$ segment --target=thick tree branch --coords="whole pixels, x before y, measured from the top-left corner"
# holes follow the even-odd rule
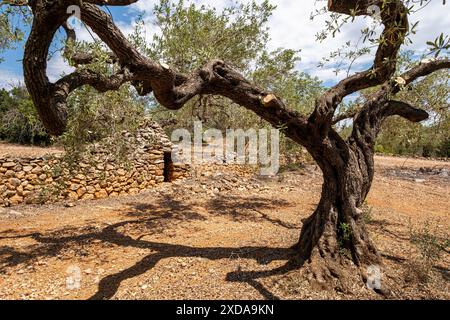
[[[100,92],[105,92],[113,90],[118,90],[124,84],[133,80],[134,78],[132,74],[126,69],[119,73],[109,76],[105,76],[92,71],[90,70],[85,69],[81,70],[78,70],[62,78],[54,84],[55,90],[63,90],[68,93],[70,93],[76,89],[82,86],[87,85],[91,86]]]
[[[387,106],[383,115],[383,118],[387,118],[387,117],[396,115],[400,116],[412,122],[418,123],[428,119],[429,115],[425,110],[416,108],[408,103],[394,100],[387,101]]]
[[[85,2],[102,6],[102,5],[115,6],[127,6],[134,3],[136,3],[140,0],[84,0]]]
[[[115,74],[111,76],[104,76],[89,70],[78,70],[62,78],[52,86],[51,95],[49,100],[49,104],[59,111],[66,110],[66,106],[68,95],[76,89],[86,85],[90,85],[98,91],[103,92],[118,90],[124,84],[132,80],[134,76],[127,71],[129,70],[124,70],[120,73]]]
[[[125,36],[115,24],[110,15],[100,9],[95,5],[87,3],[82,3],[81,7],[81,18],[100,38],[115,54],[118,58],[121,64],[124,65],[132,63],[138,64],[147,59],[144,56],[140,54],[138,50],[127,40]]]
[[[316,108],[310,118],[310,122],[318,124],[324,136],[331,125],[333,117],[338,105],[342,102],[343,98],[360,90],[381,84],[390,79],[396,70],[396,61],[399,50],[403,42],[409,26],[406,8],[400,0],[384,1],[386,0],[329,0],[328,7],[330,11],[343,14],[360,16],[363,15],[370,15],[370,7],[374,5],[380,7],[382,22],[385,27],[379,41],[380,43],[375,58],[373,66],[364,72],[358,73],[343,80],[329,90],[321,97],[316,101]]]
[[[446,58],[441,59],[431,59],[422,61],[420,64],[401,75],[394,84],[392,88],[392,93],[394,94],[399,92],[402,86],[410,84],[419,78],[429,75],[439,70],[446,69],[450,69],[450,59]]]
[[[65,14],[66,10],[65,5],[57,3],[47,7],[42,2],[34,1],[32,6],[34,17],[31,31],[26,43],[25,47],[23,63],[24,76],[26,85],[39,115],[44,125],[51,134],[57,135],[62,134],[65,128],[67,118],[67,114],[66,110],[58,105],[51,104],[50,100],[53,93],[51,84],[46,74],[48,53],[50,45],[58,28],[66,21],[69,15]]]
[[[391,97],[400,92],[401,88],[410,84],[419,78],[430,74],[439,70],[450,68],[450,61],[447,57],[443,59],[434,59],[424,60],[419,64],[395,79],[391,79],[383,84],[380,89],[370,96],[365,104],[358,113],[357,117],[365,120],[354,123],[360,132],[365,131],[372,136],[376,136],[380,129],[383,122],[388,116],[397,115],[403,116],[413,122],[419,122],[429,118],[425,111],[416,109],[404,102],[395,101],[391,101]]]
[[[84,2],[93,4],[101,6],[127,6],[137,2],[140,0],[84,0]],[[2,0],[0,3],[1,5],[20,6],[25,6],[29,5],[34,2],[36,2],[36,0]]]

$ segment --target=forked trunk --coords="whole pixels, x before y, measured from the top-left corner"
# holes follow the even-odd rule
[[[336,278],[342,280],[345,276],[343,267],[353,264],[360,269],[362,277],[366,279],[365,267],[380,264],[381,260],[373,243],[370,239],[366,228],[361,208],[372,185],[374,170],[373,153],[371,148],[367,149],[362,149],[352,142],[346,143],[338,138],[329,140],[325,146],[318,152],[313,153],[322,170],[324,182],[320,202],[314,214],[304,221],[299,242],[296,248],[300,253],[302,260],[307,263],[316,281],[324,285],[330,283],[330,278]]]

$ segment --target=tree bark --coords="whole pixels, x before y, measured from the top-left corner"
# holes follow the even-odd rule
[[[313,215],[304,221],[299,241],[295,247],[298,251],[303,261],[307,263],[316,281],[323,285],[331,283],[329,278],[337,278],[345,283],[345,267],[350,263],[361,269],[361,276],[365,276],[365,266],[381,264],[381,260],[374,244],[369,237],[364,221],[361,208],[369,192],[374,176],[374,159],[373,146],[367,147],[366,143],[362,149],[355,140],[343,141],[336,132],[332,131],[320,148],[310,151],[323,172],[323,184],[320,202]]]

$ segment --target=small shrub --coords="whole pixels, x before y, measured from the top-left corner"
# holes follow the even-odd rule
[[[338,244],[340,252],[341,255],[346,257],[350,259],[351,257],[351,253],[349,249],[348,250],[348,245],[351,240],[352,235],[352,231],[350,225],[347,223],[341,223],[339,226],[339,231],[338,229],[339,237]]]
[[[417,230],[410,226],[410,242],[418,250],[418,255],[413,259],[408,267],[408,274],[409,280],[413,280],[415,277],[420,283],[425,283],[429,281],[434,265],[438,263],[442,256],[448,249],[450,245],[450,240],[447,235],[444,237],[439,237],[438,223],[435,223],[436,227],[432,229],[430,221],[426,221],[423,227]]]

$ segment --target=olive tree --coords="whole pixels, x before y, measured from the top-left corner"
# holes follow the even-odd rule
[[[350,75],[326,91],[315,99],[314,108],[310,115],[304,115],[288,106],[280,96],[253,83],[227,62],[216,58],[192,70],[181,72],[166,63],[155,61],[143,54],[130,43],[108,14],[98,7],[107,4],[111,6],[126,6],[138,0],[31,0],[27,2],[34,15],[31,31],[26,44],[23,63],[26,84],[45,127],[54,135],[63,134],[67,123],[67,99],[72,92],[82,86],[89,85],[101,92],[116,90],[128,82],[134,85],[143,96],[152,93],[160,105],[171,110],[178,110],[195,97],[201,95],[211,95],[222,96],[251,111],[274,126],[283,129],[284,134],[307,149],[322,170],[324,180],[320,202],[312,215],[304,221],[296,249],[310,272],[321,282],[342,277],[349,261],[360,268],[363,279],[366,275],[366,266],[381,263],[381,258],[367,231],[364,221],[361,208],[370,190],[374,176],[374,150],[376,138],[384,121],[390,117],[397,115],[415,123],[428,119],[428,113],[396,98],[400,91],[420,78],[450,66],[449,58],[431,59],[417,63],[400,75],[396,75],[397,56],[409,29],[408,15],[409,11],[405,1],[397,0],[328,0],[328,11],[350,17],[367,16],[372,6],[380,7],[380,22],[385,27],[379,38],[372,66],[365,71]],[[79,5],[82,21],[88,25],[110,49],[110,62],[119,66],[114,73],[104,75],[85,68],[80,68],[53,83],[46,77],[47,59],[50,44],[60,26],[66,27],[69,38],[75,35],[65,24],[69,16],[66,9],[71,5]],[[377,87],[361,108],[346,116],[353,118],[353,128],[350,137],[344,140],[334,128],[337,110],[344,98],[365,89]],[[72,59],[81,66],[89,60],[89,56],[81,54]],[[341,255],[342,249],[346,249],[351,254]]]

